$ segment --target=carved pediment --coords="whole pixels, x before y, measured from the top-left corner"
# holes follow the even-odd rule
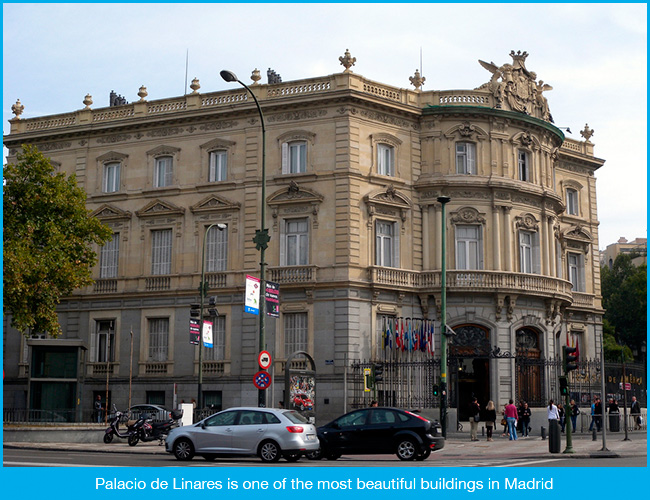
[[[140,210],[136,211],[136,215],[141,218],[145,217],[176,216],[183,216],[185,209],[177,206],[169,202],[156,199],[148,204]]]
[[[97,157],[96,160],[101,163],[115,161],[124,161],[129,156],[120,152],[110,151],[106,153]]]
[[[522,229],[530,231],[539,231],[539,222],[533,214],[527,213],[516,217],[515,220],[516,227],[519,229]]]
[[[286,188],[277,191],[267,198],[267,203],[272,206],[274,205],[293,204],[303,203],[312,204],[318,203],[319,204],[323,201],[324,197],[315,191],[301,187],[294,181],[291,181],[290,185]]]
[[[446,138],[451,139],[457,138],[463,140],[471,140],[486,139],[490,136],[484,129],[468,121],[465,121],[456,125],[447,130],[444,134]]]
[[[459,224],[485,224],[486,222],[484,215],[474,208],[470,207],[463,207],[457,211],[450,214],[450,219],[452,223]]]
[[[200,213],[220,211],[235,211],[240,209],[241,204],[237,202],[233,202],[225,198],[214,195],[210,195],[189,208],[192,213]]]
[[[236,142],[217,138],[201,145],[200,147],[203,149],[210,150],[222,148],[225,149],[229,148],[235,145]]]
[[[385,189],[371,193],[363,198],[366,204],[376,204],[385,205],[407,209],[412,208],[412,202],[407,196],[397,190],[392,185],[388,185]]]
[[[593,240],[591,235],[582,225],[578,224],[565,229],[561,231],[562,237],[566,239],[577,240],[590,243]]]
[[[176,147],[165,145],[161,145],[148,151],[146,154],[152,156],[173,155],[180,151],[180,149]]]
[[[122,210],[114,206],[108,204],[104,204],[92,212],[90,216],[96,217],[103,221],[128,220],[132,216],[131,212]]]
[[[306,141],[313,145],[315,140],[316,134],[312,132],[303,130],[294,130],[285,133],[281,135],[277,138],[278,143],[281,144],[293,141],[302,140]]]

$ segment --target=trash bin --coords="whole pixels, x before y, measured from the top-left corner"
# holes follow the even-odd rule
[[[609,422],[610,432],[620,432],[620,427],[619,412],[614,412],[609,414]]]
[[[555,420],[549,420],[549,453],[560,453],[561,445],[561,438],[559,421]]]

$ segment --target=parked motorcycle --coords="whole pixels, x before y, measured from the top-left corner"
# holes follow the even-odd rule
[[[128,438],[128,442],[130,446],[135,446],[140,441],[145,442],[159,440],[159,445],[163,445],[164,441],[170,430],[178,425],[178,421],[182,416],[182,410],[173,410],[171,413],[171,418],[162,422],[153,422],[150,414],[145,413],[141,414],[137,421],[129,427],[131,434]]]
[[[121,421],[125,415],[125,413],[117,410],[116,406],[113,403],[113,412],[109,421],[109,426],[110,427],[106,428],[103,440],[105,444],[112,443],[114,436],[121,438],[126,438],[128,439],[132,436],[133,432],[128,426],[123,432],[119,428],[120,421]]]

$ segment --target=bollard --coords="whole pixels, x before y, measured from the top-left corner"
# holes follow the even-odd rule
[[[549,420],[549,453],[560,453],[561,445],[560,426],[558,420]]]
[[[541,426],[541,439],[544,440],[546,439],[546,428],[543,426]]]
[[[597,439],[597,432],[596,427],[595,425],[592,429],[592,441],[596,441]]]

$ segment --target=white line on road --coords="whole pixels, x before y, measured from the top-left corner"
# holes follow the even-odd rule
[[[116,466],[105,465],[83,464],[57,463],[23,462],[3,461],[3,466],[33,466],[56,467],[118,467]]]

